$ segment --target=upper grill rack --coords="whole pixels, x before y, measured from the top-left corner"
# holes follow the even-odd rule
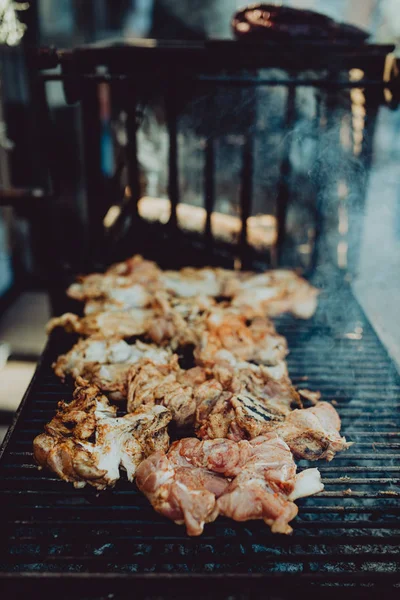
[[[113,592],[129,580],[135,581],[135,593],[153,594],[181,590],[194,595],[218,589],[223,575],[223,592],[265,588],[259,577],[269,583],[269,590],[284,590],[301,582],[312,590],[322,585],[326,594],[337,592],[337,585],[353,594],[379,585],[394,593],[400,584],[400,395],[400,380],[395,368],[349,291],[342,290],[335,306],[346,306],[346,319],[333,309],[331,295],[322,296],[317,314],[310,322],[298,322],[289,317],[279,318],[277,329],[287,337],[291,351],[288,358],[289,373],[297,385],[321,390],[324,399],[335,399],[342,421],[342,432],[355,445],[329,463],[318,463],[326,489],[316,497],[301,500],[292,537],[273,535],[259,522],[236,523],[222,518],[206,526],[204,536],[189,539],[181,528],[158,515],[133,485],[122,479],[113,491],[98,493],[92,489],[75,490],[49,473],[38,470],[33,461],[31,449],[33,439],[53,415],[57,401],[70,397],[71,387],[58,381],[49,368],[56,355],[70,346],[69,336],[52,337],[33,383],[26,396],[18,419],[7,439],[0,462],[0,502],[3,525],[0,543],[0,567],[3,583],[24,584],[56,587],[55,575],[62,576],[63,581],[79,581],[82,596],[110,588]],[[300,469],[310,465],[305,461],[299,461]]]

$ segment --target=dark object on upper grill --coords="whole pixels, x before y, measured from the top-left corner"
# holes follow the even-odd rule
[[[324,15],[314,11],[296,9],[288,7],[262,3],[249,6],[236,12],[232,21],[233,34],[239,38],[280,41],[294,39],[299,40],[332,41],[342,43],[363,43],[369,34],[360,28],[347,24],[338,22]]]

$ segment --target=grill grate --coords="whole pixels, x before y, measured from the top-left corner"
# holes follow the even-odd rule
[[[329,295],[322,295],[317,315],[310,321],[298,322],[290,317],[281,317],[276,326],[287,338],[291,352],[288,358],[289,371],[296,385],[322,391],[323,399],[335,399],[343,424],[342,431],[355,445],[329,463],[319,463],[326,489],[317,497],[299,500],[299,515],[293,523],[294,533],[289,537],[273,535],[260,522],[236,523],[222,518],[206,526],[204,535],[195,539],[187,538],[183,529],[156,514],[134,486],[122,478],[113,491],[99,493],[92,489],[76,490],[49,473],[36,470],[31,453],[32,441],[53,414],[57,400],[70,397],[71,385],[60,383],[52,373],[50,365],[55,356],[71,344],[67,335],[54,336],[49,343],[4,451],[0,466],[0,493],[2,528],[0,544],[0,570],[4,581],[45,585],[58,581],[61,573],[65,582],[77,579],[93,592],[95,582],[114,585],[131,578],[149,594],[169,582],[169,590],[188,585],[192,595],[223,575],[225,592],[230,583],[235,590],[242,583],[247,593],[262,578],[278,582],[279,588],[300,582],[314,586],[324,585],[324,593],[336,590],[339,584],[344,590],[385,584],[395,590],[400,584],[400,380],[395,368],[348,290],[342,290],[340,304],[333,304]],[[337,306],[346,307],[346,315],[338,311]],[[310,464],[300,460],[299,467],[304,468]]]

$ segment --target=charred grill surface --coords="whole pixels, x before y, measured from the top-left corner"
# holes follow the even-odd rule
[[[54,414],[57,401],[71,398],[72,385],[59,381],[50,368],[54,358],[70,347],[71,339],[62,333],[53,334],[15,424],[4,445],[0,465],[0,503],[1,508],[0,571],[4,585],[17,578],[20,585],[62,585],[55,575],[84,585],[78,595],[89,589],[93,592],[96,582],[105,589],[111,580],[116,586],[130,578],[136,579],[138,588],[148,594],[162,590],[167,580],[170,591],[187,586],[192,596],[211,585],[217,591],[218,577],[225,576],[223,585],[248,591],[253,584],[263,587],[258,578],[263,577],[273,585],[295,586],[299,579],[312,587],[322,585],[326,593],[338,591],[338,585],[351,592],[366,586],[386,585],[393,590],[400,582],[400,380],[396,370],[348,289],[341,290],[339,298],[327,293],[322,293],[317,314],[310,321],[297,321],[289,315],[276,320],[276,330],[287,338],[290,351],[287,359],[291,378],[298,387],[321,391],[324,400],[334,400],[342,421],[342,435],[356,444],[329,463],[318,463],[326,489],[317,496],[300,500],[298,518],[293,522],[294,534],[288,537],[273,534],[258,522],[237,523],[223,518],[207,525],[201,538],[189,540],[184,530],[155,512],[142,494],[124,476],[113,490],[100,493],[93,489],[76,490],[49,472],[37,470],[32,454],[32,441]],[[301,459],[298,470],[317,465]]]

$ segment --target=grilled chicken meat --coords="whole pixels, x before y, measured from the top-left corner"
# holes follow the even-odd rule
[[[271,368],[240,362],[233,366],[215,366],[211,372],[215,380],[220,384],[220,388],[223,394],[215,394],[207,398],[203,398],[197,404],[196,419],[195,423],[197,428],[202,430],[201,437],[209,438],[226,437],[229,433],[234,420],[231,414],[232,401],[235,397],[243,399],[248,397],[263,407],[263,415],[265,419],[267,414],[271,420],[281,420],[296,406],[301,407],[300,397],[292,385],[284,369]]]
[[[173,444],[167,454],[157,452],[141,463],[137,471],[136,482],[139,488],[148,498],[156,511],[180,524],[185,523],[188,535],[201,535],[205,523],[213,521],[220,513],[240,521],[262,518],[275,532],[288,533],[292,530],[288,523],[297,513],[297,506],[291,501],[299,497],[314,494],[324,489],[317,469],[311,469],[296,477],[296,468],[288,446],[273,433],[250,441],[235,442],[225,439],[218,439],[200,442],[194,438],[181,439]]]
[[[336,453],[345,450],[353,444],[346,441],[345,437],[341,437],[339,432],[341,425],[340,418],[334,407],[330,404],[326,402],[320,402],[315,406],[301,410],[294,410],[286,417],[284,422],[277,424],[274,430],[289,446],[295,457],[302,458],[310,460],[325,459],[329,461],[333,459]]]
[[[150,292],[157,283],[161,272],[155,263],[144,259],[137,255],[125,261],[112,265],[105,274],[97,273],[79,277],[78,282],[71,285],[67,292],[70,297],[82,301],[93,299],[108,299],[112,302],[132,307],[142,307],[147,305],[151,299]]]
[[[211,366],[217,363],[225,362],[234,358],[241,361],[250,361],[258,364],[275,365],[282,361],[287,353],[287,346],[285,338],[277,334],[271,321],[262,317],[258,317],[247,323],[244,316],[232,313],[223,309],[215,309],[209,314],[198,327],[199,331],[199,341],[194,353],[197,363],[206,366]]]
[[[126,338],[145,334],[154,315],[153,309],[131,309],[127,311],[105,312],[98,313],[80,318],[78,315],[71,313],[66,313],[58,317],[52,318],[47,325],[47,334],[59,327],[70,333],[74,332],[83,336],[87,336],[99,334],[105,337],[115,337]]]
[[[111,310],[89,314],[81,318],[71,312],[50,320],[47,327],[48,334],[59,326],[69,332],[74,332],[83,336],[98,335],[105,337],[117,337],[124,338],[142,335],[159,345],[168,345],[172,348],[188,345],[194,345],[197,341],[197,334],[196,327],[205,312],[215,305],[214,299],[208,297],[188,298],[181,301],[160,292],[153,295],[151,306],[144,308],[130,308],[126,310]]]
[[[232,306],[238,308],[242,314],[247,316],[262,315],[275,316],[289,311],[296,317],[305,319],[310,318],[316,311],[318,291],[305,280],[297,275],[294,271],[284,270],[274,270],[262,274],[246,273],[235,276],[225,282],[223,294],[232,298]]]
[[[207,268],[196,269],[192,268],[184,268],[179,271],[164,271],[161,275],[160,279],[164,289],[178,297],[184,298],[203,296],[219,297],[222,293],[225,279],[227,279],[232,272],[221,269]]]
[[[201,405],[197,411],[196,422],[197,435],[203,439],[211,439],[224,437],[237,441],[245,439],[252,439],[273,431],[287,443],[295,457],[311,460],[324,459],[331,460],[337,452],[347,449],[350,445],[345,438],[340,436],[340,419],[335,409],[330,403],[320,402],[314,407],[305,409],[296,409],[284,415],[275,413],[258,398],[247,393],[217,399],[208,412]]]
[[[146,359],[156,364],[168,364],[173,355],[169,349],[159,348],[152,344],[146,344],[138,340],[134,344],[130,345],[123,340],[116,338],[105,339],[97,336],[79,340],[67,354],[59,356],[58,360],[53,365],[54,373],[63,380],[68,374],[75,378],[82,376],[89,381],[96,384],[103,391],[113,392],[113,399],[118,400],[126,398],[127,390],[128,374],[132,365]]]
[[[176,424],[181,427],[194,424],[196,418],[198,426],[209,426],[209,415],[217,413],[219,408],[234,394],[254,393],[274,418],[283,418],[291,409],[292,405],[300,403],[298,395],[286,377],[279,380],[273,379],[267,368],[245,363],[248,367],[235,371],[231,368],[217,365],[212,369],[197,367],[187,370],[181,369],[176,362],[171,361],[168,365],[158,365],[143,361],[137,365],[133,365],[129,372],[128,391],[128,412],[132,412],[143,406],[161,404],[169,409]],[[229,429],[229,421],[225,420],[222,424],[222,430]],[[210,435],[207,437],[226,437],[224,435]]]
[[[221,385],[214,380],[210,386],[207,380],[207,374],[204,369],[197,367],[187,370],[181,369],[178,364],[172,362],[167,365],[156,365],[150,362],[143,362],[137,366],[133,366],[129,373],[128,390],[128,412],[134,412],[140,408],[144,409],[158,404],[170,409],[173,419],[180,428],[193,423],[199,396],[201,398],[206,389],[212,394],[221,394]]]
[[[261,274],[247,273],[211,268],[194,269],[186,268],[179,271],[161,271],[155,264],[137,255],[126,261],[112,266],[103,274],[92,274],[82,277],[68,289],[69,296],[78,300],[87,301],[86,314],[116,310],[126,310],[130,308],[143,308],[151,305],[153,294],[158,291],[164,291],[178,298],[196,298],[200,296],[218,297],[223,296],[231,298],[231,304],[247,316],[264,315],[274,316],[283,312],[290,312],[301,318],[308,318],[315,312],[318,291],[295,273],[288,270],[275,270]]]
[[[125,469],[131,482],[138,466],[145,457],[156,451],[166,451],[169,444],[167,425],[171,418],[169,411],[162,407],[156,406],[145,412],[116,417],[116,407],[110,405],[106,397],[101,395],[98,388],[79,378],[71,403],[60,402],[56,416],[45,427],[45,432],[36,437],[33,444],[34,456],[40,467],[46,467],[53,471],[63,480],[74,483],[74,487],[83,487],[87,483],[100,490],[114,485],[120,476],[120,467]]]
[[[162,345],[168,344],[171,348],[175,349],[181,346],[193,345],[197,344],[198,338],[197,328],[203,320],[203,315],[208,313],[215,305],[215,301],[210,297],[204,296],[200,296],[193,298],[175,298],[165,293],[159,292],[154,296],[154,314],[148,325],[146,333],[147,337],[155,343]]]

